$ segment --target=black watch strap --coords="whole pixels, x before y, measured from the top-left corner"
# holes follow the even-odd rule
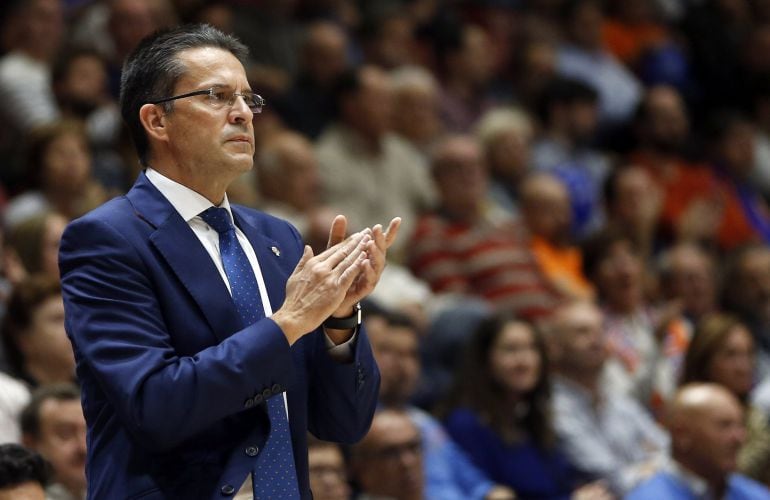
[[[339,318],[331,316],[326,319],[323,323],[324,327],[332,329],[338,329],[342,330],[355,328],[361,324],[361,308],[360,303],[356,303],[352,314],[346,317]]]

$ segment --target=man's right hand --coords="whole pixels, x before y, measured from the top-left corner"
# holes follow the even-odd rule
[[[302,257],[286,283],[286,297],[281,308],[272,315],[272,319],[277,323],[284,333],[290,345],[307,333],[315,329],[340,306],[354,280],[365,268],[368,264],[366,249],[371,237],[370,232],[359,232],[315,256],[309,246],[305,246]]]

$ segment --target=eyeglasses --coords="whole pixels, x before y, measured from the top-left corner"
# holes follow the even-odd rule
[[[236,97],[241,96],[251,111],[255,114],[261,113],[262,109],[265,104],[265,100],[259,95],[252,92],[247,92],[239,93],[222,88],[213,87],[208,89],[195,91],[154,101],[150,101],[150,104],[159,104],[179,99],[201,95],[207,96],[209,104],[216,109],[221,109],[226,105],[231,108],[234,105]]]

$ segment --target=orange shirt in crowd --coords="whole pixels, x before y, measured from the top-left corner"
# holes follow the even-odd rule
[[[557,246],[539,236],[531,236],[530,247],[541,271],[550,282],[552,286],[566,296],[589,299],[594,297],[594,290],[592,284],[584,276],[582,270],[582,254],[579,248],[574,246]]]
[[[605,47],[611,52],[622,62],[627,65],[632,66],[636,63],[646,50],[661,44],[667,40],[667,33],[662,27],[653,23],[643,23],[632,25],[615,20],[607,20],[601,29]]]

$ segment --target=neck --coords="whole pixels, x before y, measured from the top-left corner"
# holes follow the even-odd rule
[[[706,482],[709,488],[713,494],[713,498],[723,498],[727,485],[727,475],[718,471],[710,470],[710,468],[702,467],[695,461],[686,460],[688,458],[674,455],[674,458],[679,466],[691,474],[696,476]]]
[[[153,165],[153,168],[163,175],[172,180],[187,187],[203,196],[216,206],[218,206],[222,203],[227,189],[234,178],[231,176],[220,173],[210,178],[202,173],[193,171],[179,166],[175,168],[171,168]]]
[[[599,381],[601,372],[581,369],[571,369],[567,367],[561,367],[557,370],[561,376],[589,392],[594,403],[600,399],[600,386]]]

